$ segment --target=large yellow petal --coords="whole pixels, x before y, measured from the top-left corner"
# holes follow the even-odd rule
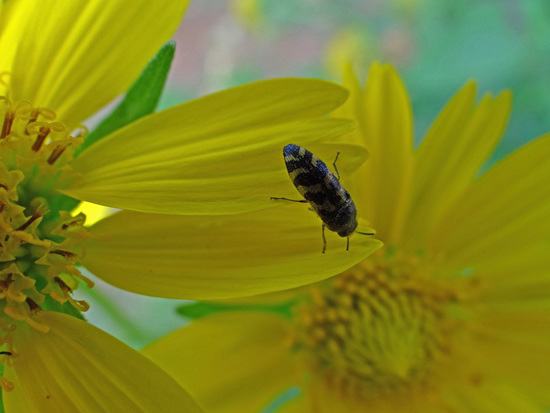
[[[363,147],[346,144],[333,145],[327,150],[312,142],[335,136],[349,129],[351,125],[347,121],[321,119],[301,122],[297,122],[224,136],[236,146],[230,148],[218,147],[207,153],[198,153],[192,145],[180,145],[164,151],[151,152],[127,161],[116,162],[100,170],[84,175],[63,192],[74,197],[107,206],[135,211],[165,214],[197,215],[212,214],[232,214],[273,207],[269,199],[273,194],[299,196],[292,185],[283,161],[282,148],[287,142],[296,142],[320,155],[330,154],[330,160],[338,151],[345,164],[340,163],[342,173],[355,169],[365,160],[367,152]],[[247,144],[245,140],[258,138],[263,140],[255,145]]]
[[[505,92],[493,99],[487,94],[474,109],[475,84],[470,82],[454,97],[436,119],[419,148],[416,159],[414,184],[409,213],[407,219],[406,242],[412,249],[422,247],[425,238],[437,220],[471,182],[475,175],[494,149],[504,130],[509,116],[511,101],[511,93]]]
[[[182,387],[171,377],[149,360],[113,337],[87,323],[65,314],[46,312],[40,315],[40,321],[50,327],[48,334],[32,329],[17,328],[14,343],[17,354],[11,358],[11,366],[6,367],[7,377],[13,379],[16,388],[12,391],[3,393],[4,406],[7,413],[89,412],[171,412],[198,413],[202,411]],[[26,410],[16,410],[22,406],[27,406]]]
[[[321,280],[340,273],[362,260],[381,246],[381,242],[368,236],[356,235],[351,238],[349,251],[346,251],[346,240],[327,230],[327,251],[322,255],[321,221],[305,205],[292,203],[286,206],[244,214],[221,216],[174,216],[123,212],[115,214],[95,224],[90,230],[97,239],[89,240],[82,263],[100,278],[123,289],[147,295],[175,298],[200,299],[215,299],[241,297],[287,289]]]
[[[185,327],[166,336],[144,349],[143,352],[168,372],[193,394],[206,411],[214,413],[256,413],[267,407],[277,396],[296,383],[297,369],[294,364],[290,347],[292,342],[288,324],[283,318],[269,314],[238,312],[230,312],[202,318]]]
[[[453,266],[474,266],[479,263],[501,257],[505,260],[507,255],[548,239],[550,232],[550,187],[548,183],[550,179],[550,133],[532,141],[498,163],[459,197],[436,227],[430,241],[429,252]]]
[[[550,402],[550,395],[547,390],[547,384],[550,379],[549,358],[550,346],[547,333],[548,329],[548,322],[540,323],[536,322],[526,326],[522,325],[526,320],[508,323],[506,319],[510,317],[508,315],[499,319],[481,316],[467,326],[471,331],[467,341],[462,341],[460,346],[454,346],[455,358],[471,360],[471,374],[477,377],[477,386],[469,390],[473,394],[488,394],[490,388],[495,388],[506,385],[516,390],[517,399],[538,407],[533,410],[514,410],[510,408],[517,402],[512,399],[508,400],[509,391],[499,395],[494,393],[491,398],[498,401],[502,406],[501,411],[528,411],[540,412],[544,411],[543,406],[548,406]]]
[[[472,384],[457,386],[452,393],[448,393],[443,402],[444,410],[439,409],[438,412],[445,411],[476,413],[497,413],[506,412],[529,413],[541,413],[546,411],[545,406],[536,403],[526,397],[527,395],[520,390],[512,383],[502,380],[486,381],[481,377],[481,382],[476,385]]]
[[[484,301],[491,300],[520,300],[529,302],[535,299],[547,299],[550,291],[550,277],[548,269],[550,268],[550,242],[544,242],[536,246],[532,245],[504,256],[497,256],[476,265],[473,270],[483,285]]]
[[[7,95],[7,87],[9,80],[14,57],[19,43],[13,40],[21,35],[21,28],[28,19],[28,15],[33,11],[24,5],[22,1],[14,1],[6,2],[2,1],[0,4],[0,50],[2,51],[0,54],[0,96]]]
[[[11,72],[11,93],[14,98],[27,98],[37,105],[52,108],[68,126],[74,126],[88,117],[130,86],[151,57],[168,40],[179,24],[188,1],[184,0],[175,1],[167,0],[156,1],[140,0],[130,2],[123,0],[100,1],[94,0],[84,2],[72,0],[21,0],[22,6],[31,11],[25,20],[20,22],[18,30],[11,31],[9,40],[17,45],[17,54]]]
[[[515,411],[527,412],[531,411],[537,413],[545,411],[550,404],[550,397],[547,384],[550,379],[548,357],[549,349],[535,351],[526,346],[504,347],[493,343],[486,344],[481,352],[476,350],[475,357],[483,368],[490,369],[491,375],[505,379],[514,390],[516,397],[508,403],[504,404],[508,412],[513,404],[522,401],[531,406],[531,410],[524,409]],[[493,395],[494,399],[505,398],[510,392],[504,392],[499,395]]]
[[[352,142],[361,145],[365,145],[364,135],[366,137],[366,125],[364,116],[365,110],[364,92],[353,70],[352,66],[348,64],[344,67],[342,85],[347,88],[349,92],[349,96],[345,103],[332,112],[331,115],[335,117],[352,119],[356,121],[359,128],[351,132],[341,139],[341,141]],[[357,188],[363,189],[362,185]]]
[[[364,112],[358,116],[364,144],[371,154],[369,160],[354,177],[361,187],[360,194],[356,200],[359,209],[370,222],[377,228],[380,238],[390,245],[395,243],[399,236],[408,197],[407,190],[411,176],[413,139],[411,106],[403,83],[393,67],[389,65],[373,64],[368,75],[364,99]]]
[[[515,382],[509,381],[495,381],[482,387],[482,393],[490,403],[495,405],[494,413],[498,413],[505,411],[527,413],[540,413],[548,410],[548,406],[547,402],[542,402],[539,400],[533,400],[527,392],[523,391],[521,384],[518,387]]]
[[[320,116],[342,103],[348,93],[343,88],[323,81],[300,79],[276,79],[249,84],[204,97],[146,117],[103,139],[86,150],[74,161],[73,168],[83,176],[62,192],[77,198],[109,206],[145,212],[176,214],[213,214],[236,213],[269,207],[269,198],[288,185],[289,180],[283,163],[282,148],[289,143],[304,145],[335,137],[350,130],[353,126],[350,121],[331,119],[306,119]],[[342,159],[352,159],[354,151],[342,152]],[[366,150],[358,148],[364,161]],[[333,148],[330,159],[337,153]]]

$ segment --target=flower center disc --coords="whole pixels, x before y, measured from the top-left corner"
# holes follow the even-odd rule
[[[366,261],[311,290],[311,301],[300,309],[298,341],[310,356],[312,368],[321,373],[332,388],[336,387],[344,394],[370,399],[386,391],[394,392],[425,384],[428,379],[431,366],[450,350],[450,338],[458,320],[448,315],[448,310],[456,304],[457,296],[455,292],[438,286],[416,272],[414,260],[396,260],[390,264],[371,261]]]
[[[7,351],[16,355],[17,350],[12,348],[11,333],[23,323],[41,331],[47,332],[48,327],[33,319],[34,314],[44,308],[61,311],[67,302],[79,311],[86,311],[89,307],[85,302],[74,300],[71,295],[81,280],[92,285],[75,267],[82,252],[81,241],[89,235],[84,226],[85,216],[81,214],[74,216],[60,207],[67,198],[56,192],[70,170],[69,163],[78,144],[82,142],[82,136],[73,136],[63,123],[55,121],[55,112],[45,108],[37,108],[27,101],[12,102],[6,97],[0,96],[0,345],[7,344]]]

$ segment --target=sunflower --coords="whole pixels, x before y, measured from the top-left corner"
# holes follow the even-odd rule
[[[471,81],[452,98],[433,123],[418,148],[413,150],[411,107],[402,82],[391,65],[374,64],[371,69],[364,90],[349,72],[345,82],[351,90],[350,102],[338,112],[358,120],[359,132],[347,136],[348,141],[368,146],[372,156],[356,174],[342,179],[355,199],[360,213],[371,221],[385,247],[353,267],[328,280],[292,290],[237,301],[196,303],[182,308],[180,313],[197,319],[147,347],[144,352],[185,385],[209,412],[258,412],[272,403],[270,412],[390,412],[545,412],[550,406],[547,385],[550,381],[550,256],[548,252],[550,233],[550,134],[535,139],[482,172],[484,166],[504,131],[512,101],[507,90],[495,97],[488,94],[475,103],[475,84]],[[300,394],[286,392],[296,387]]]
[[[0,3],[0,233],[0,338],[4,371],[0,383],[6,412],[201,411],[180,385],[144,356],[82,320],[88,304],[73,297],[73,291],[81,284],[93,285],[77,268],[82,263],[108,281],[149,295],[216,298],[230,285],[228,296],[250,295],[247,278],[216,270],[210,256],[203,255],[202,268],[212,268],[210,277],[188,279],[177,271],[157,277],[156,262],[164,262],[180,269],[188,265],[177,240],[183,234],[177,224],[180,214],[234,214],[273,206],[265,192],[266,184],[276,188],[286,182],[278,172],[278,162],[267,157],[290,138],[313,143],[337,136],[353,127],[349,121],[323,118],[346,99],[347,92],[339,86],[317,80],[273,79],[223,91],[147,116],[154,108],[131,119],[114,132],[87,135],[79,124],[130,86],[150,57],[168,40],[184,13],[187,1],[70,1],[12,0]],[[102,244],[133,243],[133,227],[121,228],[111,219],[109,230],[120,233],[113,237],[85,226],[85,215],[71,212],[80,200],[137,212],[140,231],[148,235],[136,249],[117,256],[107,254]],[[328,277],[328,272],[303,276],[281,285],[274,275],[265,274],[262,292],[283,289]],[[367,256],[377,244],[370,240],[372,246],[358,245],[354,255],[340,254],[337,265],[342,270]],[[162,251],[155,250],[156,243],[173,238],[174,244]],[[261,171],[263,181],[249,179]],[[111,268],[105,264],[110,257],[117,263]],[[134,93],[136,82],[121,105]],[[143,252],[137,266],[132,259]],[[116,108],[115,116],[129,115]]]

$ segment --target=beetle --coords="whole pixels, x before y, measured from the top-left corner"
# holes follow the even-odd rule
[[[340,183],[340,175],[336,166],[339,154],[338,152],[333,164],[337,177],[332,173],[323,161],[308,150],[295,144],[287,144],[283,149],[284,160],[290,179],[298,191],[305,199],[297,200],[281,197],[271,197],[270,200],[284,200],[294,202],[309,203],[322,221],[323,254],[326,250],[325,227],[341,236],[347,238],[347,246],[345,250],[349,250],[349,236],[355,232],[365,235],[373,235],[375,234],[355,231],[358,225],[356,207],[349,193]]]

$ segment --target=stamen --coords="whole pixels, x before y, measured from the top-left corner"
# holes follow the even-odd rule
[[[10,301],[18,303],[23,303],[26,301],[27,297],[21,290],[20,288],[8,288],[6,291],[6,296]]]
[[[55,294],[55,291],[50,294],[55,299],[60,302],[64,302],[66,300],[70,302],[75,308],[82,312],[88,311],[90,307],[86,301],[82,300],[76,300],[72,298],[71,294],[73,290],[70,286],[65,283],[61,278],[55,276],[54,280],[59,286],[63,293],[63,297],[59,297],[58,294]]]
[[[83,225],[84,225],[86,218],[85,214],[81,213],[80,213],[72,220],[68,222],[62,224],[61,228],[63,229],[61,230],[66,230],[70,228],[71,227],[79,227]]]
[[[69,273],[71,275],[79,279],[84,282],[87,286],[88,288],[92,288],[95,284],[93,281],[83,275],[76,267],[72,266],[65,267],[65,271]]]
[[[49,109],[45,108],[37,108],[33,107],[31,101],[21,101],[17,103],[25,103],[24,107],[20,107],[17,111],[17,115],[20,119],[24,120],[28,120],[24,131],[25,135],[30,135],[29,127],[37,121],[40,116],[46,120],[50,121],[56,118],[55,112]]]
[[[45,324],[40,323],[34,320],[30,317],[26,317],[25,322],[30,326],[38,331],[45,333],[49,332],[50,328]]]
[[[33,118],[35,120],[40,116],[49,121],[54,120],[56,116],[55,112],[51,109],[39,107],[34,107],[31,101],[24,99],[22,99],[16,102],[16,111],[18,118],[24,120],[28,120],[32,122]]]
[[[14,320],[18,320],[20,321],[25,320],[26,316],[26,315],[22,309],[13,305],[6,305],[3,310],[5,314]]]
[[[31,124],[37,121],[39,113],[40,112],[36,109],[34,109],[31,111],[31,115],[27,124],[24,131],[25,135],[30,135],[29,131],[28,129]],[[23,116],[20,117],[24,118]]]
[[[0,288],[4,289],[8,289],[11,283],[14,281],[12,273],[8,273],[6,276],[6,278],[2,280],[0,280]]]
[[[47,161],[48,164],[53,165],[58,158],[62,155],[65,150],[67,146],[59,145],[57,145],[55,149],[52,152],[50,156]]]
[[[10,134],[12,125],[15,118],[15,116],[14,112],[8,109],[8,110],[4,116],[4,120],[1,133],[0,134],[0,139],[4,139],[5,138]]]
[[[73,307],[82,312],[85,312],[89,310],[90,306],[85,300],[76,300],[72,298],[69,294],[67,298]]]
[[[53,250],[49,251],[49,253],[58,255],[62,256],[68,260],[73,259],[77,257],[77,254],[74,253],[70,251],[55,249],[57,250]]]
[[[76,139],[77,138],[83,138],[87,136],[89,132],[88,128],[84,125],[81,125],[75,129],[72,133],[72,137]]]
[[[23,231],[27,228],[35,221],[43,216],[45,214],[43,214],[38,210],[36,211],[34,211],[31,217],[23,224],[18,228],[17,227],[16,231]]]
[[[63,292],[67,292],[71,294],[72,290],[62,279],[58,277],[54,277],[54,281],[58,284]]]
[[[40,126],[35,142],[32,147],[32,151],[38,152],[44,142],[46,138],[50,132],[51,131],[49,127],[44,126]],[[27,131],[32,128],[27,127]]]
[[[25,300],[29,308],[31,314],[35,314],[42,310],[42,309],[35,301],[30,298],[28,298]]]

